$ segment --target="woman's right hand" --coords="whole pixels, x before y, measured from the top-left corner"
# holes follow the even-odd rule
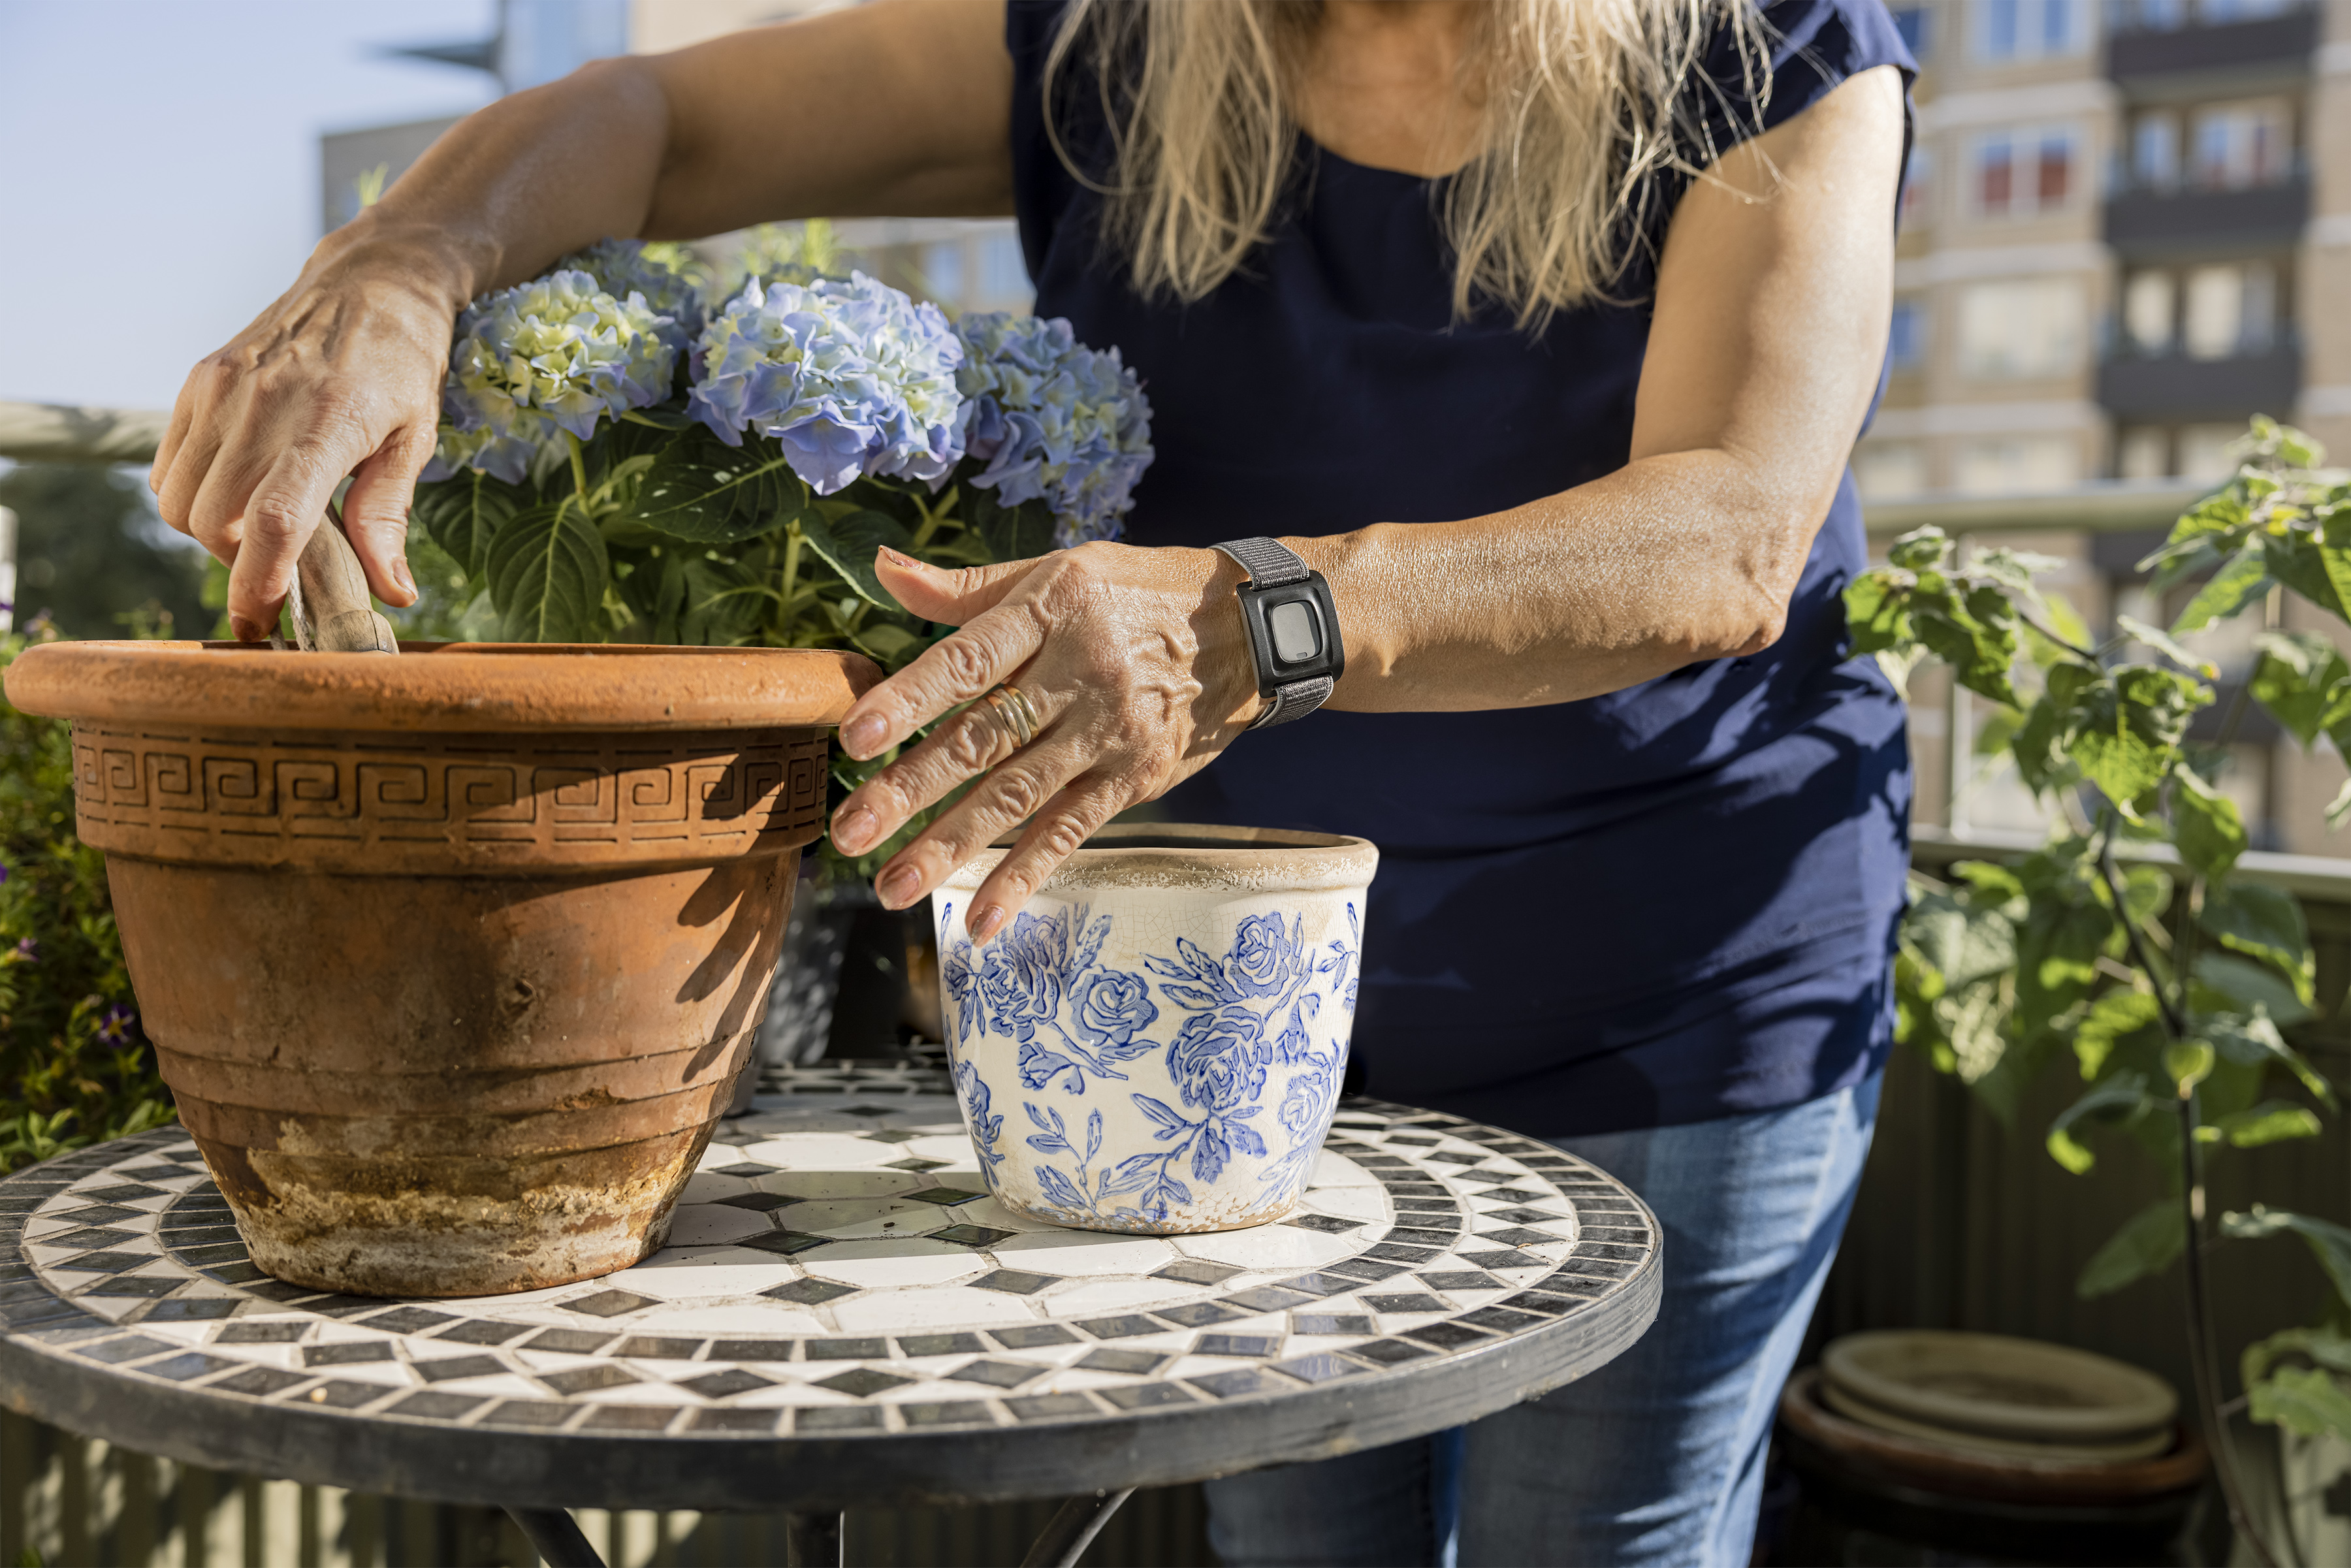
[[[340,482],[353,479],[343,510],[347,530],[377,598],[397,607],[418,597],[403,552],[407,514],[413,486],[434,450],[452,328],[465,293],[429,281],[455,270],[430,249],[354,236],[346,231],[322,245],[292,288],[227,344],[195,365],[178,398],[149,477],[163,518],[231,568],[227,610],[237,638],[253,642],[269,635],[303,549]]]

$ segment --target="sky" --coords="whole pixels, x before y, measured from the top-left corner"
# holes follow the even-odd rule
[[[493,30],[496,0],[0,0],[0,399],[168,410],[193,362],[227,340],[291,282],[319,237],[318,138],[321,132],[462,113],[489,100],[489,78],[457,68],[377,57],[382,47],[475,39]]]

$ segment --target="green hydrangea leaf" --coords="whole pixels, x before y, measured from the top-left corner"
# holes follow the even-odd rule
[[[893,610],[900,607],[880,584],[875,570],[875,555],[883,547],[904,553],[912,549],[912,536],[902,523],[880,511],[866,508],[829,519],[814,511],[799,518],[805,542],[867,601]]]
[[[2334,578],[2318,542],[2304,530],[2289,528],[2284,535],[2264,534],[2259,537],[2268,573],[2294,592],[2339,618],[2345,615],[2344,603],[2336,592]]]
[[[2283,1368],[2268,1380],[2247,1385],[2250,1416],[2254,1422],[2279,1426],[2307,1438],[2331,1434],[2341,1440],[2351,1441],[2351,1395],[2338,1378],[2319,1368]]]
[[[2273,1100],[2219,1119],[2213,1126],[2233,1147],[2247,1148],[2319,1135],[2324,1128],[2315,1113],[2306,1107],[2288,1102]]]
[[[2217,678],[2219,669],[2210,661],[2187,650],[2166,632],[2127,615],[2118,615],[2116,620],[2119,630],[2127,636],[2156,650],[2172,662],[2207,680]]]
[[[603,537],[579,507],[567,500],[518,511],[501,529],[490,550],[487,570],[492,602],[501,617],[501,635],[514,642],[570,642],[597,640],[610,568]]]
[[[2271,1209],[2257,1204],[2248,1212],[2224,1214],[2221,1223],[2222,1234],[2236,1239],[2260,1239],[2291,1232],[2304,1241],[2344,1305],[2351,1308],[2351,1229],[2335,1222],[2287,1211]]]
[[[2022,781],[2037,795],[2070,783],[2074,771],[2070,758],[2060,749],[2065,723],[2059,708],[2046,694],[2037,699],[2010,739],[2010,753]]]
[[[1909,583],[1884,572],[1873,571],[1858,575],[1844,592],[1851,652],[1855,654],[1902,652],[1916,640],[1908,611]]]
[[[2077,1002],[2086,999],[2096,978],[2096,962],[2118,931],[2114,914],[2084,887],[2036,898],[2018,935],[2017,1027],[2028,1036],[2049,1025]]]
[[[2351,1336],[2332,1327],[2298,1327],[2281,1331],[2246,1347],[2241,1359],[2241,1381],[2248,1386],[2260,1380],[2279,1360],[2290,1355],[2300,1355],[2326,1369],[2342,1374],[2351,1374]]]
[[[2182,859],[2209,881],[2218,882],[2225,878],[2249,843],[2240,811],[2232,800],[2218,792],[2190,768],[2181,766],[2173,769],[2171,804],[2175,841]]]
[[[2120,1054],[2135,1046],[2149,1056],[2162,1044],[2159,1004],[2151,992],[2118,988],[2106,991],[2095,1001],[2074,1030],[2074,1046],[2082,1076],[2085,1081],[2096,1081]]]
[[[2077,1297],[2090,1301],[2113,1293],[2139,1280],[2167,1270],[2185,1249],[2186,1222],[2179,1201],[2166,1198],[2150,1203],[2127,1220],[2085,1263],[2076,1281]]]
[[[1892,541],[1888,550],[1888,560],[1894,567],[1913,571],[1939,570],[1949,555],[1951,541],[1939,528],[1929,525],[1905,533]]]
[[[2289,1026],[2307,1020],[2312,1015],[2311,1008],[2302,1003],[2290,983],[2271,967],[2232,953],[2207,950],[2197,956],[2192,972],[2196,982],[2218,998],[2218,1005],[2208,1008],[2200,998],[2197,1003],[2199,1010],[2264,1015],[2275,1026]]]
[[[1955,597],[1945,580],[1923,575],[1912,593],[1911,612],[1919,639],[1951,668],[1955,679],[1967,689],[2011,707],[2023,706],[2011,685],[2011,673],[2017,649],[2013,607],[1999,591],[1981,587]]]
[[[2235,614],[2268,591],[2273,583],[2262,545],[2249,544],[2231,556],[2198,591],[2173,623],[2171,632],[2174,637],[2192,633]]]
[[[2262,632],[2254,642],[2260,656],[2251,681],[2251,693],[2307,748],[2322,734],[2351,716],[2351,667],[2332,642],[2322,634],[2309,632]]]
[[[527,504],[528,497],[518,489],[482,472],[467,469],[448,479],[417,485],[411,507],[411,524],[420,526],[434,543],[458,563],[470,581],[478,580],[486,571],[492,545],[501,529]]]
[[[1932,893],[1916,901],[1905,916],[1903,935],[1923,962],[1935,968],[1949,988],[1956,989],[1981,978],[2006,973],[2015,966],[2017,950],[2015,929],[2004,914],[1972,898],[1962,899],[1949,893]]]
[[[2284,1040],[2276,1022],[2263,1005],[2256,1000],[2246,1012],[2211,1012],[2199,1017],[2197,1032],[2212,1042],[2224,1058],[2243,1067],[2282,1067],[2323,1103],[2333,1106],[2335,1097],[2332,1085]],[[2237,959],[2208,955],[2198,963],[2198,979],[2204,979],[2207,960],[2237,965],[2266,978],[2267,972]]]
[[[657,453],[624,514],[628,520],[676,538],[711,545],[734,544],[761,536],[810,513],[811,497],[807,486],[790,468],[781,448],[763,437],[747,437],[740,447],[729,447],[698,423],[678,434]]]
[[[2278,889],[2252,883],[2231,883],[2209,888],[2199,916],[2199,924],[2230,948],[2271,964],[2288,978],[2299,1001],[2308,1006],[2314,999],[2314,960],[2299,900]]]

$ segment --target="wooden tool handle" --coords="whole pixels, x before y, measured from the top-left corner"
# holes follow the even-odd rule
[[[390,623],[373,609],[363,570],[342,528],[339,509],[330,503],[327,517],[314,532],[298,562],[297,570],[313,651],[399,653]]]

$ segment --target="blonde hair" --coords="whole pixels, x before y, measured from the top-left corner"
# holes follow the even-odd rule
[[[1467,318],[1481,298],[1510,306],[1521,327],[1539,329],[1555,311],[1614,297],[1631,266],[1652,245],[1658,194],[1672,175],[1696,179],[1718,154],[1703,110],[1706,95],[1751,133],[1770,89],[1763,23],[1752,0],[1483,0],[1463,62],[1466,94],[1482,117],[1475,156],[1444,184],[1440,219],[1454,258],[1453,311]],[[1298,122],[1288,105],[1320,6],[1311,0],[1072,0],[1047,59],[1044,78],[1048,133],[1071,172],[1107,197],[1106,238],[1124,255],[1138,292],[1198,300],[1243,267],[1277,221],[1293,174]],[[1081,165],[1061,135],[1056,80],[1078,57],[1090,59],[1110,138],[1108,183]],[[1721,29],[1731,33],[1743,82],[1735,99],[1700,67]]]

